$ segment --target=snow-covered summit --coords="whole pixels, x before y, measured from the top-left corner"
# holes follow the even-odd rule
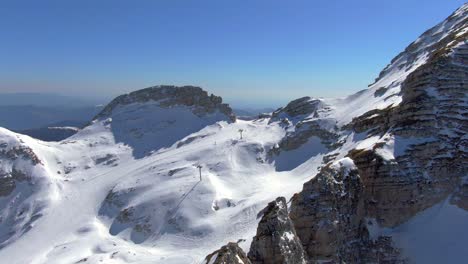
[[[121,142],[131,147],[136,158],[140,158],[162,148],[167,148],[187,136],[207,126],[220,121],[235,122],[236,118],[228,104],[222,103],[222,98],[208,93],[199,87],[189,86],[178,87],[174,86],[154,86],[119,96],[111,102],[97,115],[89,126],[75,136],[79,137],[94,130],[99,126],[104,127],[110,130],[116,142]]]
[[[323,101],[333,110],[326,115],[335,118],[340,125],[345,125],[355,118],[373,109],[383,109],[396,106],[402,102],[401,86],[408,76],[421,66],[442,56],[446,56],[456,46],[466,42],[468,31],[468,3],[466,3],[446,19],[437,25],[425,32],[412,43],[402,52],[391,60],[391,61],[380,73],[375,82],[369,85],[368,89],[363,90],[344,98],[332,99],[327,99]]]
[[[217,111],[227,116],[231,121],[235,121],[235,117],[229,105],[222,103],[222,98],[212,94],[210,95],[200,87],[190,86],[181,86],[181,87],[165,85],[161,85],[143,89],[119,96],[109,103],[96,118],[102,118],[108,116],[118,107],[138,103],[156,102],[162,108],[169,108],[179,106],[186,106],[190,108],[195,115],[199,116],[203,116],[217,112]]]

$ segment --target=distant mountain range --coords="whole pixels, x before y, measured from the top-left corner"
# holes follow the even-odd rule
[[[72,108],[78,108],[89,107],[107,103],[110,99],[96,98],[87,98],[76,96],[69,96],[61,95],[53,93],[0,93],[0,106],[26,106],[49,107]]]
[[[39,106],[18,105],[14,106],[0,106],[0,126],[13,130],[22,130],[42,128],[48,126],[54,126],[54,124],[59,122],[65,125],[72,125],[76,123],[85,123],[98,113],[103,108],[94,106],[70,108],[58,106]]]
[[[106,101],[101,101],[97,99],[86,99],[78,97],[66,96],[48,93],[4,93],[0,95],[0,127],[4,127],[17,132],[35,137],[42,140],[51,141],[56,141],[64,139],[73,134],[76,133],[76,129],[68,129],[71,127],[80,127],[84,125],[104,107],[101,104]]]

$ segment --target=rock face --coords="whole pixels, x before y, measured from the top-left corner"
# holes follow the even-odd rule
[[[5,144],[4,146],[0,145],[0,158],[9,159],[9,160],[26,159],[31,161],[32,165],[42,164],[41,163],[41,161],[37,156],[32,150],[32,149],[28,147],[23,145],[17,146],[7,149],[6,150],[7,145]]]
[[[17,183],[20,183],[28,180],[29,177],[24,173],[22,171],[14,169],[13,167],[11,172],[5,172],[2,170],[0,170],[0,197],[4,196],[8,196],[15,190]]]
[[[298,264],[307,263],[306,255],[303,249],[294,227],[288,215],[286,200],[284,197],[279,197],[274,201],[270,202],[266,208],[262,211],[263,215],[258,227],[256,236],[253,239],[248,256],[253,264]]]
[[[237,243],[231,242],[217,250],[206,257],[203,264],[251,264],[244,251],[239,247]]]
[[[0,159],[5,160],[14,163],[18,160],[23,160],[30,161],[31,165],[34,166],[40,164],[42,164],[41,161],[31,148],[23,145],[9,147],[7,143],[2,143],[4,144],[0,144]],[[19,169],[15,168],[15,166],[0,166],[0,197],[10,195],[16,187],[17,183],[22,182],[28,180],[28,176]]]
[[[212,94],[210,95],[200,87],[190,86],[183,86],[181,87],[165,85],[161,85],[139,90],[128,94],[122,95],[116,98],[104,108],[102,112],[97,115],[95,119],[102,117],[108,116],[117,105],[125,105],[133,103],[153,101],[159,101],[161,107],[167,108],[180,105],[193,107],[192,111],[198,116],[202,116],[219,111],[229,117],[233,121],[237,120],[231,108],[226,104],[222,104],[222,98]]]
[[[381,110],[375,110],[353,120],[350,125],[355,132],[368,131],[369,136],[376,135],[387,139],[375,145],[373,149],[350,151],[349,156],[354,159],[366,188],[365,192],[366,210],[370,216],[375,217],[382,226],[393,226],[403,223],[420,211],[446,198],[449,194],[454,194],[453,202],[463,208],[468,203],[464,177],[468,174],[467,158],[468,104],[468,46],[465,41],[468,37],[466,27],[468,21],[466,17],[455,24],[449,34],[433,45],[427,48],[429,53],[427,62],[410,74],[402,84],[401,93],[402,101],[399,105]],[[395,155],[390,160],[382,158],[378,153],[393,144]],[[456,20],[453,14],[448,20]],[[396,191],[399,195],[395,196]]]
[[[358,173],[358,169],[350,158],[344,158],[324,167],[316,177],[304,184],[303,190],[292,198],[290,217],[298,235],[309,258],[309,263],[407,263],[406,259],[402,258],[399,250],[395,248],[390,237],[380,236],[374,239],[370,238],[366,222],[365,199],[364,193],[365,187]]]
[[[337,138],[335,131],[336,128],[335,121],[331,120],[315,119],[320,115],[329,111],[329,107],[321,99],[312,99],[309,97],[304,97],[291,101],[285,108],[280,108],[274,112],[271,117],[270,123],[276,121],[281,120],[282,125],[288,130],[288,132],[284,139],[280,142],[280,148],[287,151],[295,149],[307,142],[308,139],[313,136],[319,137],[326,144],[332,144]]]
[[[350,159],[345,159],[338,162],[324,167],[319,174],[310,181],[304,184],[303,190],[292,198],[290,217],[308,255],[312,261],[323,261],[346,262],[361,258],[359,249],[367,238],[365,225],[363,221],[364,213],[362,194],[362,184],[356,168]]]
[[[402,258],[398,249],[394,247],[391,237],[381,236],[372,239],[367,228],[364,201],[363,184],[358,173],[358,169],[350,158],[345,158],[326,165],[318,175],[304,185],[303,190],[292,198],[291,209],[288,213],[285,197],[279,197],[274,201],[270,202],[266,208],[259,213],[263,215],[247,256],[250,262],[254,264],[271,264],[340,263],[383,263],[400,264],[407,263],[406,259]],[[230,250],[228,245],[208,256],[205,261],[208,261],[221,252],[235,252],[239,251],[234,247]],[[237,263],[234,259],[222,263]]]
[[[313,99],[307,96],[292,101],[287,105],[283,108],[276,110],[272,115],[273,118],[280,118],[284,114],[288,116],[293,117],[304,115],[309,115],[311,114],[317,116],[318,112],[324,110],[325,106],[321,100],[317,99]]]
[[[335,127],[331,126],[331,128],[325,128],[330,124],[326,124],[320,120],[313,120],[309,121],[301,121],[296,125],[296,129],[292,132],[288,133],[286,137],[282,139],[279,145],[280,149],[286,151],[294,150],[298,148],[307,142],[311,137],[315,137],[319,138],[322,143],[330,149],[336,147],[337,140],[339,136],[335,131]]]

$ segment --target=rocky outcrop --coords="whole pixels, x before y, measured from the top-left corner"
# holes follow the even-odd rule
[[[281,140],[279,144],[279,148],[284,151],[288,151],[293,150],[298,148],[304,144],[312,137],[318,137],[322,143],[330,149],[332,149],[338,146],[337,142],[339,135],[335,132],[335,128],[328,129],[323,126],[323,120],[313,120],[309,121],[299,122],[296,126],[294,131],[289,133]]]
[[[335,120],[313,119],[307,119],[299,121],[295,125],[289,122],[289,121],[286,117],[282,122],[286,124],[286,135],[280,140],[275,148],[270,149],[268,153],[269,157],[274,159],[274,157],[279,155],[283,152],[297,149],[306,144],[312,138],[317,138],[322,145],[326,147],[330,151],[338,147],[343,143],[339,141],[338,127],[337,129]]]
[[[417,213],[431,206],[445,198],[449,194],[450,184],[448,181],[440,181],[432,180],[423,175],[423,171],[411,172],[414,168],[414,164],[407,156],[398,158],[392,161],[385,160],[373,150],[353,150],[349,155],[355,162],[364,185],[363,196],[366,214],[370,217],[376,218],[380,226],[392,227],[400,224],[406,221]]]
[[[204,116],[218,111],[226,115],[231,121],[235,121],[236,118],[228,104],[222,103],[222,98],[212,94],[210,95],[200,87],[190,86],[181,86],[181,87],[165,85],[154,86],[119,96],[106,106],[94,119],[96,119],[108,116],[118,105],[127,105],[133,103],[139,103],[151,101],[158,101],[160,107],[167,108],[179,105],[191,107],[194,114],[200,116]]]
[[[347,125],[343,126],[342,130],[351,130],[358,133],[367,133],[368,136],[383,135],[390,127],[390,123],[389,118],[391,113],[395,108],[391,106],[384,109],[375,109],[365,113],[359,117],[355,118]]]
[[[385,236],[380,236],[375,240],[367,240],[363,242],[363,245],[360,249],[362,258],[346,262],[349,263],[366,263],[399,264],[405,264],[410,263],[409,260],[403,257],[402,256],[400,249],[395,247],[391,237]]]
[[[31,148],[28,147],[23,145],[15,146],[11,148],[7,148],[6,144],[3,148],[0,144],[0,159],[4,159],[15,160],[20,158],[24,159],[29,160],[31,161],[32,165],[42,164],[41,160],[39,158],[34,152]]]
[[[318,99],[313,99],[307,96],[292,101],[285,106],[284,108],[280,108],[274,112],[273,111],[272,118],[280,118],[283,116],[295,117],[303,115],[311,115],[317,117],[319,111],[323,110],[325,107],[324,103]]]
[[[244,251],[239,247],[237,243],[231,242],[217,250],[206,257],[202,263],[205,264],[251,264],[250,260],[247,257]]]
[[[14,190],[16,188],[17,182],[22,182],[28,180],[29,178],[26,174],[21,171],[14,168],[13,168],[11,172],[7,172],[3,171],[0,168],[0,197],[10,195]]]
[[[308,255],[312,261],[348,262],[362,258],[360,250],[367,238],[367,230],[363,221],[364,217],[364,210],[362,196],[362,184],[357,170],[351,160],[348,158],[325,166],[318,175],[304,185],[303,190],[292,198],[290,216],[299,237]]]
[[[286,200],[284,197],[279,197],[274,201],[270,202],[268,206],[259,214],[263,214],[262,218],[259,224],[256,235],[253,239],[248,256],[253,264],[303,264],[307,263],[307,259],[301,243],[297,235],[294,227],[288,215]]]
[[[366,187],[361,180],[357,168],[350,158],[344,158],[324,167],[316,177],[304,184],[303,190],[292,198],[290,217],[311,263],[407,263],[407,260],[402,257],[399,249],[395,247],[390,237],[379,236],[374,239],[370,238],[366,223],[365,192]]]
[[[0,160],[8,161],[8,163],[13,163],[19,159],[27,160],[34,166],[42,163],[38,156],[34,152],[32,149],[24,145],[10,146],[6,143],[2,143],[0,146]],[[13,192],[16,187],[17,183],[23,181],[28,180],[29,177],[19,169],[16,169],[12,164],[10,169],[8,165],[4,168],[0,166],[0,196],[8,196]]]
[[[365,204],[365,187],[358,173],[358,169],[350,158],[345,158],[328,164],[312,179],[304,184],[303,190],[293,196],[289,214],[285,198],[279,197],[260,212],[261,220],[247,256],[251,263],[273,264],[278,263],[284,264],[289,263],[299,264],[310,263],[376,263],[399,264],[409,263],[407,259],[403,258],[399,249],[394,246],[391,237],[384,236],[370,237],[367,225],[367,218]],[[217,251],[207,257],[206,261],[211,260]],[[237,262],[221,262],[225,263],[239,263]],[[224,252],[228,250],[223,246]]]
[[[329,106],[319,99],[313,99],[309,97],[304,97],[291,101],[285,108],[280,108],[273,113],[270,119],[270,123],[275,122],[280,122],[281,126],[286,130],[286,134],[280,142],[279,140],[277,147],[273,148],[269,151],[269,157],[274,159],[276,154],[277,157],[281,152],[294,150],[299,148],[308,142],[311,138],[316,137],[327,148],[331,150],[339,146],[338,138],[339,140],[338,128],[336,125],[336,120],[319,117],[331,111]]]
[[[0,197],[10,195],[16,187],[15,179],[13,179],[9,173],[1,172],[0,177]]]

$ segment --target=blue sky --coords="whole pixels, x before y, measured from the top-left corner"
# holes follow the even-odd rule
[[[244,1],[212,0],[122,1],[118,0],[82,1],[0,1],[0,92],[46,92],[93,97],[111,97],[134,90],[158,84],[193,85],[201,86],[211,92],[224,97],[226,101],[243,106],[255,104],[259,106],[279,105],[301,96],[331,97],[347,95],[367,87],[389,61],[422,33],[447,17],[465,2],[456,0],[394,0],[390,1],[358,0],[354,1],[338,0]]]

